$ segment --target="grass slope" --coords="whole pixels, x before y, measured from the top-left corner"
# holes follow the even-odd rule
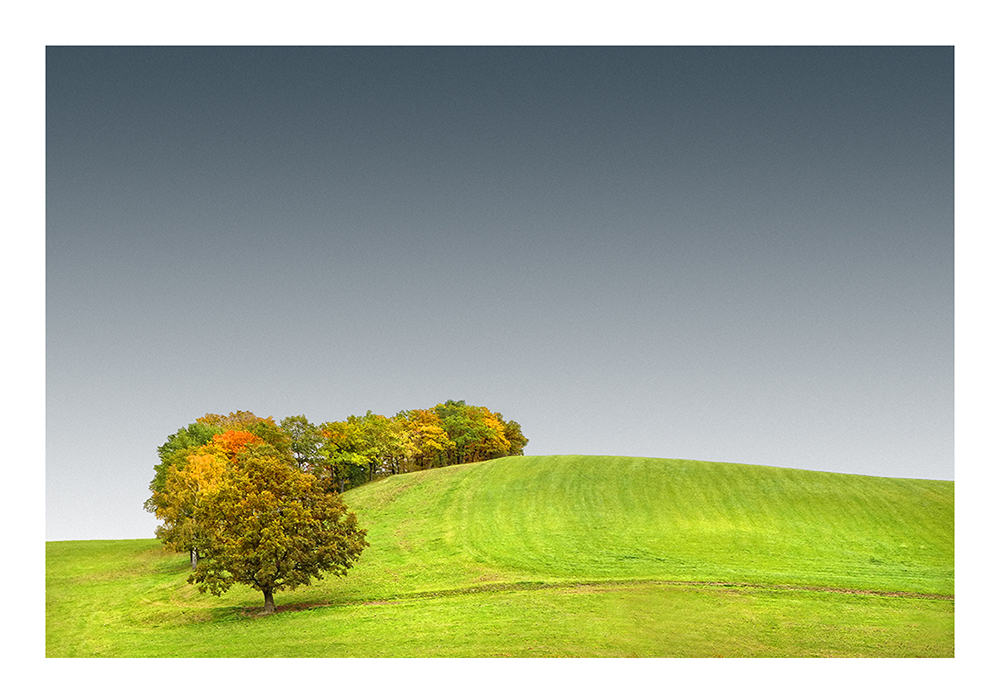
[[[262,595],[245,587],[218,598],[199,594],[186,584],[186,557],[164,553],[155,541],[47,543],[47,652],[49,656],[946,656],[954,655],[953,483],[879,478],[754,466],[640,458],[562,456],[510,458],[392,477],[344,494],[368,531],[371,546],[348,577],[276,594],[281,615],[257,618]]]

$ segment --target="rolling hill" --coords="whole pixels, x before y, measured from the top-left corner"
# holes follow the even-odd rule
[[[185,556],[164,553],[156,541],[47,543],[47,651],[50,656],[948,656],[954,655],[954,482],[882,478],[747,465],[626,457],[542,456],[506,458],[390,477],[344,494],[368,533],[370,547],[350,575],[275,595],[281,615],[257,619],[259,592],[235,588],[220,599],[197,593],[188,585]]]

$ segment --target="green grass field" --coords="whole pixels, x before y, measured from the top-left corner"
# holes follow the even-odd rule
[[[350,575],[275,594],[280,614],[261,618],[262,594],[239,587],[219,598],[199,593],[187,583],[187,556],[164,552],[156,540],[47,542],[46,643],[48,657],[249,656],[320,657],[673,657],[954,656],[954,482],[878,478],[755,466],[641,458],[561,456],[509,458],[392,477],[346,493],[345,498],[369,532],[370,546]]]

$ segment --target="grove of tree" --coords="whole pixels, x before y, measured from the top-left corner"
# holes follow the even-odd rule
[[[372,413],[314,425],[303,415],[286,417],[279,422],[241,410],[226,415],[208,414],[171,434],[160,448],[145,508],[162,521],[155,534],[169,550],[190,553],[192,571],[189,582],[198,584],[199,590],[219,595],[237,582],[263,592],[266,613],[274,612],[274,592],[307,584],[327,573],[344,576],[366,547],[365,532],[344,505],[339,494],[384,476],[521,454],[527,442],[519,424],[483,407],[467,405],[464,401],[447,401],[431,408],[400,411],[392,418]]]

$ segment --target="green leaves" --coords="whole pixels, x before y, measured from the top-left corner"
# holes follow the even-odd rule
[[[449,455],[451,463],[458,464],[486,460],[516,454],[523,454],[523,446],[528,442],[520,433],[520,426],[517,426],[517,436],[518,451],[513,451],[513,446],[507,435],[507,427],[500,414],[495,414],[485,407],[467,405],[464,401],[448,401],[437,405],[434,409],[454,446]]]

